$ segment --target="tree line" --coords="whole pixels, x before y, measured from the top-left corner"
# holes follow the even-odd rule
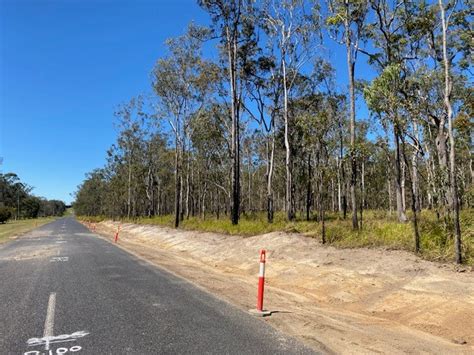
[[[342,218],[351,218],[354,231],[363,228],[363,212],[370,209],[384,211],[401,222],[412,222],[415,252],[420,250],[419,217],[423,209],[431,210],[454,243],[457,263],[462,263],[462,245],[459,209],[472,207],[474,200],[472,150],[473,89],[472,84],[472,2],[450,1],[329,0],[325,1],[285,0],[199,0],[198,4],[209,16],[209,26],[189,25],[185,33],[166,42],[168,54],[157,60],[151,74],[152,94],[136,96],[115,111],[119,132],[117,141],[108,151],[106,165],[89,173],[77,190],[75,208],[77,214],[131,217],[173,214],[175,226],[189,216],[225,215],[236,225],[243,214],[265,212],[268,223],[272,222],[276,211],[284,211],[288,220],[302,218],[324,223],[326,213],[336,213]],[[342,46],[346,55],[347,82],[342,83],[325,53],[333,46]],[[357,67],[364,60],[376,77],[369,81]],[[370,112],[369,117],[361,117],[356,107],[366,105]]]
[[[0,173],[0,224],[11,218],[18,219],[54,216],[62,216],[66,210],[66,206],[63,201],[55,200],[50,200],[35,196],[31,193],[34,188],[23,182],[15,173]]]

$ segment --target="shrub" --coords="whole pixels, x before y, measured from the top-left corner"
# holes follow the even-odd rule
[[[11,218],[12,214],[9,208],[5,207],[0,207],[0,223],[4,223],[9,219]]]

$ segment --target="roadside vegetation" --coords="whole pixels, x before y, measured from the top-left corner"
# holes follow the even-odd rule
[[[322,242],[342,246],[382,246],[412,250],[431,259],[453,260],[457,263],[472,261],[472,209],[474,205],[474,178],[472,150],[473,107],[472,64],[472,1],[342,1],[266,0],[254,1],[198,0],[199,6],[210,16],[206,27],[190,23],[186,32],[167,41],[168,53],[157,60],[151,71],[152,95],[139,95],[116,108],[117,140],[108,151],[106,165],[89,173],[77,191],[74,207],[76,214],[156,223],[176,227],[248,235],[277,230],[296,231],[318,237]],[[338,45],[346,56],[344,74],[332,66],[334,58],[327,54]]]
[[[66,210],[66,206],[63,201],[55,200],[49,200],[41,197],[35,196],[32,192],[34,188],[22,181],[16,173],[0,173],[0,224],[12,219],[13,220],[29,219],[41,217],[58,216],[62,216]]]
[[[67,207],[64,213],[63,216],[74,216],[74,209],[70,207],[68,209]]]
[[[57,217],[41,217],[34,219],[12,220],[5,222],[7,223],[0,224],[0,243],[6,242],[12,237],[21,235],[30,231],[40,226],[54,221]]]
[[[50,200],[36,196],[32,194],[33,187],[24,182],[15,173],[0,173],[0,243],[8,241],[10,237],[20,235],[46,223],[48,223],[63,215],[66,210],[66,206],[64,202],[57,200]]]
[[[413,251],[413,237],[410,224],[400,224],[395,215],[390,216],[386,211],[365,211],[363,223],[364,228],[354,231],[351,227],[351,221],[343,218],[336,213],[328,214],[325,223],[326,244],[337,247],[346,248],[373,247],[397,250]],[[275,213],[274,223],[268,223],[264,212],[255,213],[242,215],[239,225],[233,225],[229,218],[218,218],[210,216],[203,220],[198,217],[192,217],[185,219],[181,225],[182,229],[226,234],[230,235],[253,236],[278,231],[292,233],[300,233],[320,241],[322,236],[322,223],[314,218],[308,221],[302,216],[297,215],[294,221],[289,222],[283,212]],[[421,234],[419,255],[424,259],[442,262],[448,262],[453,260],[455,255],[452,239],[446,238],[446,231],[441,228],[433,212],[424,209],[420,216],[420,230]],[[461,227],[465,235],[464,244],[466,264],[474,265],[474,209],[461,211]],[[164,216],[128,218],[120,219],[124,223],[147,224],[174,228],[173,214]],[[80,220],[97,223],[111,218],[105,216],[82,216]]]

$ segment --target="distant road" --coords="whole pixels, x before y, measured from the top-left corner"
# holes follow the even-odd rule
[[[71,216],[43,226],[17,240],[0,246],[0,354],[50,355],[55,354],[204,354],[302,354],[312,352],[293,339],[282,335],[262,321],[251,316],[159,268],[150,265],[92,234]]]

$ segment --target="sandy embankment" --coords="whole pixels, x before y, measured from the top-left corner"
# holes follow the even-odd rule
[[[248,238],[177,230],[154,226],[122,224],[119,244],[134,253],[187,279],[245,310],[255,306],[259,248],[267,248],[267,260],[265,308],[275,312],[264,320],[284,332],[297,337],[310,346],[326,353],[395,353],[474,354],[474,275],[472,268],[460,270],[451,265],[444,265],[421,260],[408,252],[367,249],[337,249],[320,245],[316,240],[298,235],[282,233],[274,233]],[[111,240],[119,222],[102,222],[97,225],[97,232]]]

